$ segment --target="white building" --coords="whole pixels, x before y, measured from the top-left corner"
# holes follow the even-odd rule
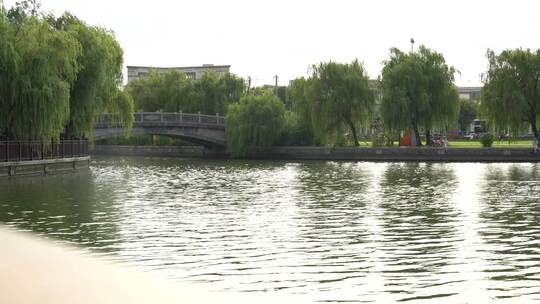
[[[157,71],[161,73],[166,73],[175,70],[179,72],[184,73],[189,77],[193,79],[199,79],[203,76],[205,72],[215,72],[218,76],[222,76],[230,72],[230,65],[221,65],[205,64],[201,66],[181,67],[159,67],[137,66],[127,66],[128,83],[137,79],[144,78],[148,76],[151,70]]]
[[[472,100],[478,100],[480,99],[480,95],[481,87],[458,87],[459,97],[463,99]]]

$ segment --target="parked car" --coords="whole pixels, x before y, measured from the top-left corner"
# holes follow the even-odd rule
[[[463,137],[466,139],[472,140],[477,139],[479,139],[479,134],[477,133],[470,133],[466,135]]]

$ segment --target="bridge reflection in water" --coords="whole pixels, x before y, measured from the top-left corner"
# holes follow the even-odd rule
[[[225,134],[225,120],[223,116],[186,113],[156,112],[139,112],[134,114],[134,120],[131,132],[133,134],[140,134],[163,135],[178,138],[197,143],[209,148],[216,148],[225,147],[226,143]],[[95,140],[99,140],[112,137],[119,136],[125,133],[120,118],[117,114],[102,114],[97,119],[93,131],[93,136]]]

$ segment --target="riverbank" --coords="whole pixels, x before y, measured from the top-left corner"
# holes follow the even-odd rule
[[[533,153],[532,148],[450,148],[412,147],[387,147],[375,148],[353,147],[341,147],[331,148],[311,146],[307,147],[274,147],[264,152],[254,153],[245,158],[252,159],[308,160],[394,161],[477,162],[540,162],[540,153]],[[156,157],[216,158],[231,158],[224,150],[208,150],[201,146],[113,146],[97,145],[90,149],[91,155],[145,156]]]

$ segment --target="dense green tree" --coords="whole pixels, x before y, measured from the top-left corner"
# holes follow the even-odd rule
[[[146,78],[137,79],[128,84],[126,88],[132,96],[134,100],[136,111],[157,111],[162,110],[167,111],[175,111],[177,101],[175,97],[164,89],[167,88],[177,90],[179,81],[188,77],[177,72],[168,74],[168,79],[165,79],[164,75],[154,70],[152,70]]]
[[[307,94],[309,100],[312,107],[312,114],[313,126],[318,138],[323,142],[330,144],[334,144],[344,129],[348,129],[355,146],[358,146],[358,132],[360,125],[367,125],[373,109],[374,103],[374,97],[373,92],[369,88],[368,77],[362,65],[355,59],[351,64],[340,64],[333,62],[322,63],[317,66],[312,66],[312,74],[309,81],[309,88]]]
[[[484,78],[484,85],[481,94],[481,107],[484,113],[499,130],[510,129],[514,134],[518,133],[525,123],[531,126],[535,138],[539,138],[538,122],[540,111],[540,50],[535,51],[520,49],[514,49],[512,50],[506,50],[497,55],[493,51],[488,50],[487,55],[489,66]]]
[[[21,1],[7,12],[0,9],[0,134],[11,139],[44,139],[57,138],[66,131],[68,136],[82,136],[91,134],[94,118],[106,108],[127,111],[121,114],[126,124],[130,123],[133,107],[126,104],[131,98],[119,98],[124,94],[119,91],[121,78],[122,50],[111,33],[103,29],[89,26],[70,14],[66,14],[57,19],[50,15],[45,15],[39,11],[39,1]]]
[[[79,69],[77,58],[81,51],[81,46],[70,33],[53,29],[43,19],[33,16],[17,15],[17,19],[7,19],[4,15],[0,16],[2,42],[0,70],[3,78],[1,91],[2,116],[0,125],[4,128],[1,132],[13,139],[42,139],[56,137],[60,135],[69,116],[70,86],[75,80]]]
[[[287,87],[285,86],[278,86],[276,89],[275,87],[272,89],[275,95],[283,102],[287,109],[291,109],[290,108],[291,105],[287,95]]]
[[[220,77],[213,73],[209,72],[204,74],[200,80],[192,80],[183,73],[176,71],[162,73],[155,71],[151,71],[148,77],[131,82],[127,87],[134,99],[137,110],[148,111],[156,111],[160,110],[164,111],[183,112],[200,112],[206,114],[221,114],[225,113],[229,104],[238,101],[245,93],[245,84],[243,79],[233,74],[226,74]]]
[[[312,123],[312,108],[306,94],[309,86],[309,81],[303,77],[293,80],[287,88],[286,93],[290,108],[285,117],[285,124],[280,144],[287,145],[312,145],[315,143],[314,138],[314,133]]]
[[[80,136],[91,133],[95,117],[103,111],[107,104],[115,101],[118,89],[121,84],[122,76],[123,52],[112,32],[98,27],[90,26],[73,15],[67,13],[56,19],[52,16],[48,16],[48,21],[59,30],[69,33],[76,38],[82,48],[82,52],[77,58],[78,70],[76,79],[70,89],[70,115],[66,130],[69,136]],[[133,113],[123,113],[124,117]],[[129,109],[120,107],[118,109]]]
[[[0,135],[7,132],[8,127],[12,125],[11,121],[13,116],[12,109],[14,108],[17,88],[16,87],[17,83],[16,78],[18,75],[18,66],[19,58],[14,43],[14,32],[5,15],[3,9],[0,13]]]
[[[298,114],[300,120],[307,124],[311,125],[312,115],[312,110],[311,105],[307,97],[307,92],[309,85],[309,81],[303,77],[295,79],[291,82],[287,89],[287,99],[290,100],[291,106],[292,111]]]
[[[226,115],[226,127],[227,145],[230,152],[235,156],[244,156],[251,152],[265,149],[271,146],[277,141],[281,134],[284,124],[285,107],[281,101],[271,93],[267,92],[260,95],[249,95],[241,98],[238,103],[230,104]]]
[[[459,128],[464,134],[473,121],[477,118],[478,114],[478,107],[476,101],[464,99],[460,99],[460,108],[458,122]]]
[[[219,102],[217,107],[216,112],[222,114],[226,113],[229,104],[234,103],[239,101],[241,97],[247,93],[247,88],[246,83],[244,79],[232,73],[228,73],[220,77],[220,94],[222,97]]]
[[[382,74],[382,83],[383,97],[380,110],[385,127],[393,131],[398,131],[410,128],[414,133],[417,140],[417,145],[421,147],[420,135],[420,129],[425,130],[428,144],[431,142],[430,133],[434,127],[443,128],[448,126],[456,120],[459,112],[459,105],[457,89],[453,83],[455,70],[446,64],[443,55],[420,45],[418,52],[410,53],[405,53],[395,48],[391,49],[390,59],[384,62]]]
[[[218,107],[221,108],[222,103],[220,91],[219,77],[214,73],[204,73],[200,79],[194,83],[194,87],[196,96],[197,112],[201,112],[207,114],[215,114]]]

